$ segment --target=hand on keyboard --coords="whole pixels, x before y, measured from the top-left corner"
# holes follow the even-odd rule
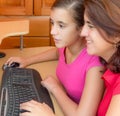
[[[11,67],[7,68],[6,69],[3,74],[1,86],[0,97],[0,103],[2,103],[0,109],[0,116],[19,116],[19,113],[21,112],[25,112],[30,110],[25,110],[25,109],[20,111],[20,105],[22,103],[29,102],[27,101],[35,100],[41,103],[45,102],[47,104],[51,107],[54,112],[54,110],[53,105],[49,94],[46,88],[43,87],[40,82],[41,82],[42,79],[40,75],[37,71],[33,69],[23,68],[9,68]]]
[[[36,101],[32,100],[31,101],[24,103],[23,103],[20,105],[20,109],[24,109],[26,111],[30,111],[25,115],[27,116],[31,115],[32,116],[40,116],[42,113],[42,116],[55,116],[52,110],[48,105],[44,103],[40,103]],[[24,116],[24,112],[19,116],[22,116],[23,113]]]
[[[14,68],[19,67],[19,63],[15,62],[11,63],[10,65],[6,64],[3,64],[2,69],[4,70],[9,67]]]

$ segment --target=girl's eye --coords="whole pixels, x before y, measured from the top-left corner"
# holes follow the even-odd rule
[[[52,21],[50,21],[51,25],[54,25],[54,22]]]
[[[59,24],[60,29],[61,28],[62,28],[66,27],[62,24]]]

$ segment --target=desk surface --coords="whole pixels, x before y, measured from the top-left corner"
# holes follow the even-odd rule
[[[52,48],[53,47],[36,47],[34,48],[24,48],[23,50],[17,49],[0,49],[0,52],[2,52],[6,53],[6,56],[4,58],[0,58],[0,81],[1,83],[2,73],[3,75],[2,66],[6,61],[9,57],[14,56],[19,56],[24,57],[31,56],[35,54],[39,53]],[[56,69],[57,61],[50,61],[48,62],[39,63],[29,66],[29,68],[33,68],[40,72],[40,74],[43,79],[47,77],[45,76],[52,75],[56,77],[55,71]],[[61,110],[54,97],[50,94],[54,105],[55,111],[57,116],[63,116],[63,114]]]

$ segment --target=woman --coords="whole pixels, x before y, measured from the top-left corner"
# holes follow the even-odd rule
[[[50,16],[52,28],[51,29],[51,34],[52,34],[57,48],[55,48],[41,54],[27,58],[21,60],[20,58],[10,58],[7,63],[10,63],[14,61],[19,62],[21,67],[26,66],[31,64],[48,60],[52,60],[59,59],[58,64],[56,71],[57,77],[60,82],[57,82],[55,78],[50,76],[43,81],[42,83],[53,95],[56,99],[62,110],[65,116],[74,116],[78,114],[82,116],[92,116],[96,115],[97,109],[98,106],[104,91],[103,81],[101,80],[102,70],[103,72],[103,67],[99,61],[99,58],[96,56],[89,55],[86,50],[85,44],[85,40],[84,39],[80,37],[81,30],[84,23],[83,19],[84,11],[83,0],[56,0],[52,7],[51,12],[51,16]],[[37,103],[34,101],[30,101],[32,102],[28,102],[21,105],[21,109],[25,109],[31,112],[22,113],[21,116],[23,115],[28,116],[30,115],[35,116],[39,115],[40,108],[38,108],[42,105]],[[92,108],[91,106],[92,103]]]
[[[87,43],[87,50],[89,54],[93,55],[97,55],[101,57],[101,60],[104,65],[105,65],[106,69],[106,70],[102,78],[105,82],[106,89],[104,95],[104,96],[101,102],[98,111],[98,115],[96,116],[120,116],[120,109],[119,111],[120,105],[120,20],[119,22],[120,16],[120,0],[85,0],[85,16],[84,14],[85,23],[83,28],[81,34],[86,39]]]

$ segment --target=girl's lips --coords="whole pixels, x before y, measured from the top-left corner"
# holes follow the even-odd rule
[[[53,40],[58,43],[60,40],[56,39]]]

